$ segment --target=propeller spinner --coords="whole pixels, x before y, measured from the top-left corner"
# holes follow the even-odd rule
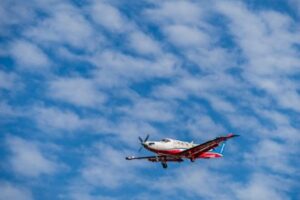
[[[142,145],[139,149],[138,151],[140,152],[142,149],[145,143],[145,141],[146,143],[149,138],[149,133],[144,140],[140,137],[138,137],[139,140],[141,145]]]

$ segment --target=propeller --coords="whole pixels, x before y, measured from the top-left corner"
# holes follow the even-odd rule
[[[141,151],[143,147],[145,142],[147,142],[147,141],[149,138],[149,133],[144,140],[140,137],[138,137],[139,140],[141,145],[143,145],[139,148],[138,152],[140,152]]]

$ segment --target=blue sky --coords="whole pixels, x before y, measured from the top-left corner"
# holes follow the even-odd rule
[[[172,199],[273,200],[300,199],[299,169],[300,111],[300,0],[238,1],[84,1],[34,0],[28,1],[2,0],[0,4],[0,104],[0,199],[22,200],[45,199],[79,200],[104,199]],[[230,132],[243,136],[230,141],[226,147],[224,158],[215,160],[198,160],[194,163],[170,164],[168,170],[163,170],[160,164],[140,161],[125,161],[125,155],[152,155],[145,150],[139,153],[138,135],[144,137],[149,133],[152,140],[168,137],[200,143]]]

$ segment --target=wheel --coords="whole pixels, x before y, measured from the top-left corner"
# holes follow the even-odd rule
[[[162,163],[162,166],[165,170],[168,166],[167,163]]]

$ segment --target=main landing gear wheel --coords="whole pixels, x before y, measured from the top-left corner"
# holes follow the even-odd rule
[[[167,163],[163,163],[162,161],[162,166],[165,170],[168,166]]]

